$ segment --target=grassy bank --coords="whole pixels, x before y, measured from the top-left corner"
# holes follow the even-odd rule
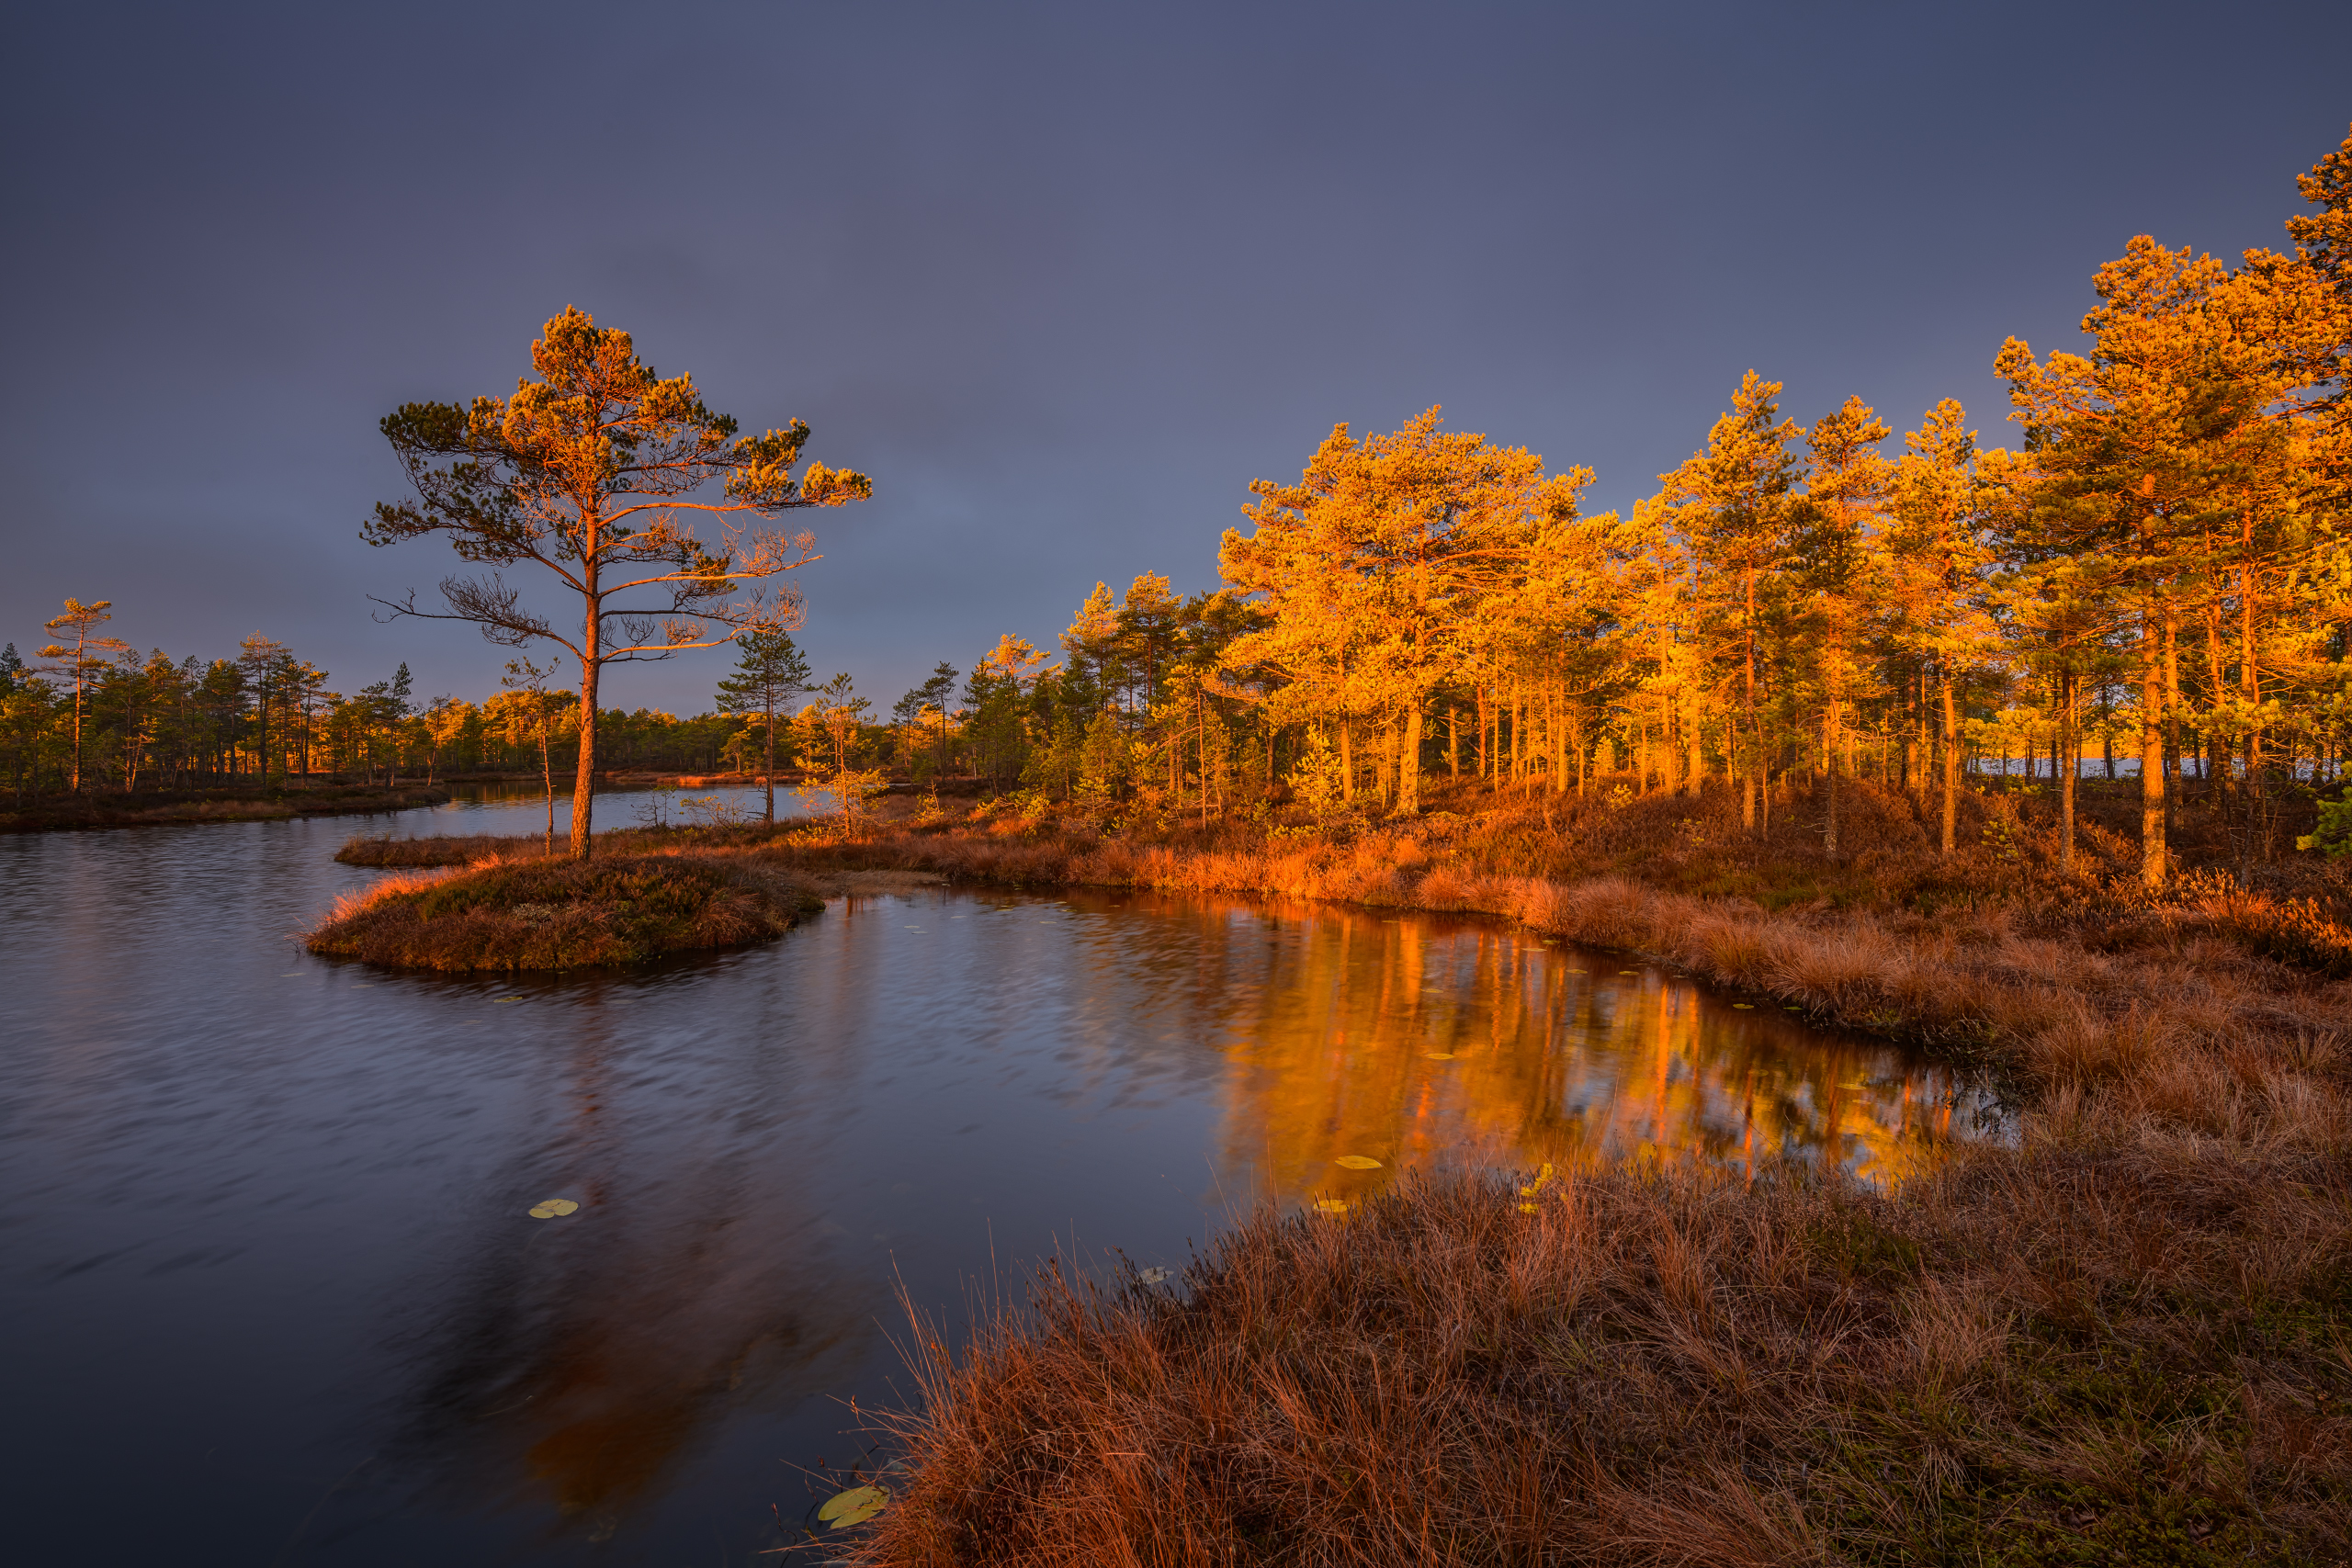
[[[1464,1177],[1395,1189],[1344,1219],[1261,1214],[1212,1246],[1181,1287],[1089,1292],[1050,1273],[1027,1313],[991,1323],[960,1358],[928,1335],[918,1356],[925,1404],[902,1425],[912,1473],[852,1561],[871,1564],[2200,1563],[2340,1561],[2347,1542],[2345,1189],[2321,1142],[2293,1146],[2255,1131],[2254,1091],[2199,1135],[2073,1120],[2016,1156],[1977,1156],[1893,1200],[1792,1181],[1743,1187],[1694,1169],[1572,1175],[1524,1198],[1508,1179]]]
[[[770,866],[703,855],[610,853],[586,863],[554,860],[492,862],[445,875],[412,873],[350,896],[305,941],[309,952],[397,967],[452,971],[562,969],[633,963],[670,953],[743,945],[778,936],[819,901],[791,878]]]
[[[0,812],[0,832],[163,825],[198,822],[274,820],[307,816],[387,812],[447,803],[447,790],[420,786],[388,789],[379,786],[294,784],[284,787],[237,787],[53,796]]]
[[[1844,801],[1846,856],[1819,852],[1817,801],[1791,798],[1766,832],[1741,832],[1729,797],[1497,801],[1454,815],[1309,836],[1172,827],[1109,837],[1044,818],[887,831],[797,856],[879,857],[976,879],[1263,893],[1490,914],[1563,938],[1643,952],[1711,980],[1984,1063],[2023,1103],[2019,1147],[1979,1150],[1895,1195],[1863,1194],[1794,1174],[1745,1188],[1696,1170],[1580,1172],[1523,1200],[1499,1179],[1465,1177],[1400,1188],[1346,1219],[1261,1213],[1214,1246],[1178,1294],[1140,1285],[1089,1295],[1049,1275],[1030,1309],[994,1321],[963,1354],[919,1336],[925,1401],[899,1427],[913,1474],[854,1556],[868,1564],[1718,1562],[2199,1563],[2343,1561],[2352,1542],[2352,1012],[2341,874],[2300,866],[2232,876],[2211,852],[2158,898],[2132,885],[2120,799],[2091,798],[2071,874],[2033,796],[1969,798],[1962,854],[1939,857],[1913,802],[1862,786]]]
[[[854,835],[824,825],[685,836],[711,852],[819,874],[890,866],[1008,886],[1112,885],[1482,913],[1562,938],[1644,953],[1703,978],[1978,1063],[2007,1082],[2021,1106],[2016,1148],[1980,1147],[1894,1194],[1865,1194],[1794,1171],[1743,1186],[1696,1168],[1577,1171],[1522,1198],[1509,1178],[1465,1176],[1400,1187],[1346,1216],[1259,1214],[1212,1246],[1178,1291],[1141,1282],[1092,1294],[1057,1276],[961,1349],[918,1336],[924,1401],[898,1423],[912,1473],[851,1556],[866,1564],[1746,1562],[2184,1563],[2343,1562],[2352,1550],[2352,987],[2342,872],[2293,864],[2231,873],[2226,832],[2159,897],[2136,888],[2119,798],[2086,790],[2083,842],[2068,873],[2034,796],[1970,796],[1960,855],[1934,854],[1924,812],[1899,792],[1849,786],[1841,857],[1821,852],[1817,800],[1782,798],[1767,830],[1743,831],[1730,797],[1470,797],[1409,822],[1095,822],[1033,807],[880,821]]]

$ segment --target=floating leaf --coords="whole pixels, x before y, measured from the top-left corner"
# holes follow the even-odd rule
[[[1359,1170],[1382,1168],[1382,1161],[1373,1157],[1360,1155],[1349,1155],[1337,1157],[1336,1163],[1344,1168]]]
[[[1425,1059],[1435,1061],[1446,1061],[1455,1059],[1455,1054],[1447,1052],[1430,1052],[1424,1054]]]
[[[1735,1002],[1731,1005],[1736,1010],[1753,1010],[1754,1004]]]
[[[552,1198],[543,1201],[526,1212],[531,1217],[544,1219],[567,1215],[576,1212],[580,1206],[576,1201],[561,1198]]]
[[[1634,970],[1622,970],[1618,972],[1621,976],[1636,976],[1640,972]]]
[[[1156,1266],[1143,1269],[1138,1271],[1138,1278],[1142,1283],[1148,1285],[1156,1285],[1163,1282],[1172,1277],[1173,1270],[1168,1268]]]
[[[880,1512],[888,1501],[888,1493],[879,1486],[865,1485],[837,1493],[818,1509],[818,1518],[837,1529],[865,1522]]]
[[[1326,1198],[1315,1201],[1313,1207],[1316,1213],[1336,1217],[1344,1217],[1349,1211],[1349,1204],[1342,1200]]]
[[[1804,1010],[1801,1006],[1793,1004],[1784,1005],[1783,1010],[1800,1011]]]

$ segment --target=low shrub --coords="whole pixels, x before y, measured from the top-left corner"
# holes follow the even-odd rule
[[[743,945],[777,936],[816,901],[790,878],[752,861],[684,854],[603,856],[588,861],[495,861],[447,875],[398,878],[349,897],[305,941],[310,952],[399,967],[449,971],[563,969],[638,962],[667,953]]]

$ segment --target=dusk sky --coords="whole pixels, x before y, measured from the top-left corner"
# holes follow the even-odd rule
[[[826,558],[801,572],[810,660],[885,708],[940,659],[963,668],[1008,630],[1048,647],[1095,581],[1163,570],[1186,592],[1216,586],[1216,546],[1258,477],[1290,479],[1334,422],[1385,430],[1438,403],[1449,423],[1598,470],[1592,507],[1627,506],[1699,444],[1745,368],[1787,383],[1784,410],[1804,423],[1858,393],[1901,432],[1939,397],[1962,398],[1991,446],[2012,440],[1992,359],[2006,334],[2071,349],[2094,269],[2139,232],[2223,254],[2281,244],[2298,174],[2339,143],[2352,110],[2352,5],[1917,6],[62,6],[16,13],[7,77],[6,543],[0,637],[28,654],[64,597],[111,599],[127,640],[212,658],[262,629],[354,691],[407,660],[420,694],[485,695],[506,655],[459,625],[372,622],[367,594],[430,593],[456,560],[440,542],[368,548],[359,522],[402,482],[376,422],[401,401],[510,392],[545,318],[576,303],[752,430],[807,419],[812,456],[872,475],[873,502],[808,517]],[[606,705],[701,711],[731,659],[706,652],[608,675]]]

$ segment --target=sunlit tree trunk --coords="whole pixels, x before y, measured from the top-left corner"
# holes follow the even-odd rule
[[[2060,785],[2061,806],[2061,836],[2059,867],[2062,875],[2072,875],[2075,836],[2076,785],[2079,770],[2075,722],[2076,693],[2075,680],[2071,672],[2060,675],[2062,693],[2058,742],[2053,758],[2053,768],[2060,766],[2063,758],[2063,774]]]
[[[1399,761],[1397,812],[1401,815],[1417,815],[1419,810],[1419,759],[1423,738],[1424,720],[1421,701],[1417,698],[1408,702]]]
[[[2151,889],[2162,887],[2166,878],[2166,822],[2164,731],[2166,661],[2154,610],[2143,614],[2142,632],[2142,882]]]
[[[587,606],[580,666],[581,680],[578,749],[573,810],[570,831],[570,852],[574,859],[586,861],[592,854],[593,796],[597,744],[598,691],[601,670],[601,603],[592,561],[582,571]]]
[[[1947,672],[1939,682],[1942,722],[1941,773],[1940,853],[1950,857],[1956,852],[1956,819],[1961,761],[1959,720],[1954,682]]]

